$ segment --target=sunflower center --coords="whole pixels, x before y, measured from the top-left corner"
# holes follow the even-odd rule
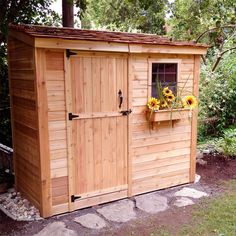
[[[157,104],[154,102],[152,102],[151,105],[154,106]]]
[[[192,103],[192,100],[190,100],[188,101],[189,105],[192,105],[193,101]]]

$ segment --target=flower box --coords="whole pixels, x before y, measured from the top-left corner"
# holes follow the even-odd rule
[[[191,110],[188,108],[182,108],[178,109],[170,109],[160,110],[152,112],[152,115],[150,109],[147,113],[147,120],[151,122],[158,122],[171,120],[170,121],[178,120],[182,119],[191,118],[192,114],[192,110]]]

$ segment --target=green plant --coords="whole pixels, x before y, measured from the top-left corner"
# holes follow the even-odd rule
[[[222,135],[225,129],[232,125],[234,125],[236,121],[236,60],[235,53],[230,55],[222,62],[217,71],[213,73],[207,67],[203,65],[201,71],[200,91],[199,114],[199,119],[198,140],[203,141],[207,135],[213,136],[217,137]]]
[[[223,156],[230,157],[236,157],[236,127],[232,127],[225,130],[224,133],[223,137],[221,138],[220,139],[217,146],[218,146],[219,150],[218,151],[225,155]]]

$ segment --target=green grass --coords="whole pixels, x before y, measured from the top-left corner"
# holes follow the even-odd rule
[[[196,205],[193,213],[193,217],[190,224],[182,226],[178,231],[174,234],[169,233],[168,229],[159,231],[157,230],[153,232],[150,236],[154,236],[158,235],[169,236],[175,235],[182,236],[236,236],[236,180],[232,180],[224,183],[222,187],[226,190],[225,194],[214,199],[208,199],[200,204]]]
[[[195,210],[193,214],[193,220],[191,225],[184,226],[180,231],[178,235],[185,236],[216,236],[214,235],[221,236],[236,236],[236,181],[232,180],[224,184],[224,188],[228,191],[222,196],[218,197],[215,199],[206,201],[201,205],[199,209]]]

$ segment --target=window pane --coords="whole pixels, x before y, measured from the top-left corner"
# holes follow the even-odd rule
[[[158,63],[158,73],[164,73],[165,69],[165,64],[163,63]]]
[[[165,77],[165,82],[176,82],[176,74],[166,74]]]
[[[177,69],[177,64],[165,64],[165,72],[168,73],[169,72],[176,73]]]
[[[158,63],[153,63],[152,66],[152,73],[157,73],[158,69]]]
[[[161,85],[162,88],[167,87],[169,87],[176,95],[177,89],[177,63],[153,63],[152,66],[152,96],[158,98],[159,96],[157,93],[157,86],[156,82],[158,81]]]
[[[157,97],[157,93],[156,84],[152,84],[152,97]]]

